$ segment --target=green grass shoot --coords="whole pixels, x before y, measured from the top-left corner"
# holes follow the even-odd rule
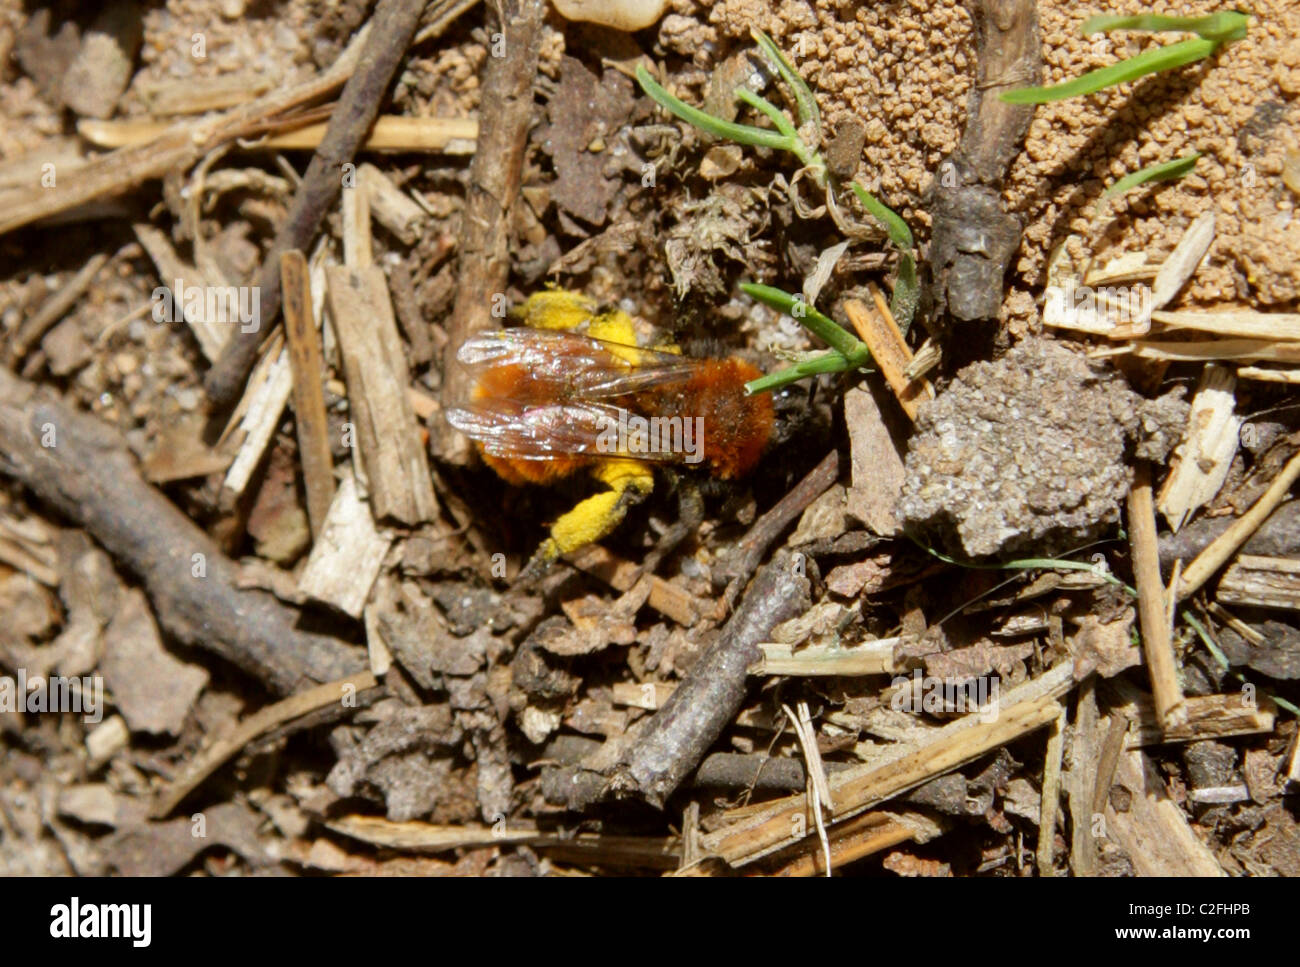
[[[1188,155],[1169,161],[1149,166],[1121,177],[1103,193],[1099,201],[1120,195],[1140,185],[1148,183],[1182,178],[1192,171],[1201,154],[1197,151]]]
[[[1161,71],[1172,70],[1208,57],[1225,44],[1246,37],[1249,18],[1244,12],[1228,11],[1197,18],[1169,17],[1159,15],[1119,16],[1095,16],[1086,21],[1081,29],[1084,35],[1114,30],[1171,31],[1192,31],[1196,37],[1145,51],[1133,57],[1054,86],[1022,88],[1002,93],[1000,97],[1004,102],[1016,104],[1040,104],[1090,94]]]

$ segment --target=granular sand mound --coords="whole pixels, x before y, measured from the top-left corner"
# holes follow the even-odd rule
[[[1043,289],[1046,260],[1053,246],[1072,233],[1083,236],[1087,249],[1102,260],[1140,249],[1162,258],[1193,218],[1213,205],[1217,213],[1218,238],[1180,305],[1277,307],[1300,298],[1300,221],[1293,217],[1296,198],[1280,179],[1285,153],[1300,146],[1300,5],[1286,0],[1258,0],[1247,38],[1222,49],[1214,59],[1091,96],[1041,106],[1007,181],[1006,201],[1027,223],[1019,257],[1012,266],[1005,319],[1023,330]],[[709,5],[677,0],[676,11],[708,23],[695,37],[695,62],[702,68],[746,44],[751,26],[767,30],[790,52],[818,94],[829,129],[851,115],[868,125],[868,139],[857,177],[902,213],[923,240],[929,233],[923,198],[941,159],[956,147],[963,128],[974,61],[970,19],[963,4],[925,0],[863,4],[725,0]],[[1146,6],[1126,0],[1057,1],[1039,3],[1046,83],[1059,82],[1186,35],[1121,33],[1082,38],[1078,28],[1090,14],[1146,12]],[[1123,174],[1197,150],[1203,153],[1193,174],[1183,180],[1134,190],[1094,215],[1091,209],[1104,188]],[[1160,11],[1172,15],[1203,15],[1223,4],[1169,0]]]

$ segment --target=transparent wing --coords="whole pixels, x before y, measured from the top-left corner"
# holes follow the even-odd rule
[[[493,379],[493,372],[508,373],[513,394],[525,400],[605,400],[688,379],[698,365],[696,360],[663,352],[620,345],[565,331],[518,328],[474,335],[462,345],[457,357],[481,386],[490,387],[489,394],[501,395],[502,379]]]
[[[519,400],[485,397],[447,411],[447,418],[451,425],[479,443],[488,455],[509,459],[542,460],[562,455],[586,455],[594,457],[632,457],[636,459],[672,461],[679,459],[675,454],[652,452],[629,454],[623,448],[624,434],[620,434],[620,417],[626,420],[627,412],[613,405],[589,402],[545,403],[531,405]]]

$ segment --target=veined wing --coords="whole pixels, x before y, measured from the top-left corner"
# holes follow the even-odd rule
[[[515,395],[531,400],[605,400],[685,380],[691,376],[699,362],[688,357],[604,341],[566,331],[517,328],[477,334],[463,344],[456,357],[491,395],[501,395],[506,382],[514,387]],[[492,378],[494,371],[499,376],[509,373],[508,380]]]
[[[530,404],[513,399],[483,397],[447,411],[447,419],[451,425],[479,443],[488,455],[509,459],[543,460],[562,455],[584,455],[596,458],[624,457],[641,460],[679,462],[685,457],[669,448],[635,446],[636,437],[632,434],[633,450],[628,450],[627,411],[609,404],[577,401]]]

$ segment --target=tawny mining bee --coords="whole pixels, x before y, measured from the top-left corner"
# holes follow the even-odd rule
[[[466,340],[457,357],[471,372],[469,399],[448,411],[448,422],[477,443],[486,463],[509,483],[552,483],[585,468],[608,489],[584,500],[555,521],[533,560],[536,567],[606,536],[622,521],[628,507],[652,492],[654,465],[695,466],[723,480],[742,477],[753,469],[771,437],[775,416],[769,395],[747,396],[744,383],[761,375],[753,365],[736,358],[692,358],[669,350],[638,347],[633,319],[620,310],[597,312],[592,301],[575,292],[551,290],[533,295],[520,310],[524,327],[483,333]]]

